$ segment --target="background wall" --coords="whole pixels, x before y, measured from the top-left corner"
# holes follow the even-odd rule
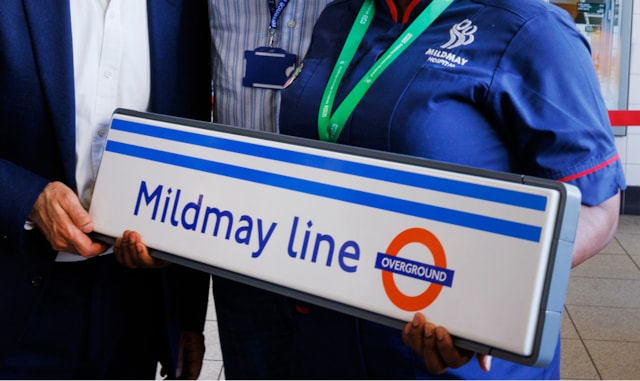
[[[627,135],[623,137],[616,137],[616,144],[620,153],[626,177],[628,189],[623,193],[621,213],[625,214],[640,215],[640,126],[629,126],[627,129]],[[640,4],[635,0],[632,2],[633,6],[632,37],[631,38],[631,53],[628,106],[628,110],[640,110]]]
[[[640,186],[640,126],[630,126],[627,130],[627,136],[616,138],[618,147],[625,167],[625,171],[628,186]],[[632,32],[631,61],[630,66],[631,70],[629,84],[629,110],[640,110],[640,3],[633,1],[634,9]]]

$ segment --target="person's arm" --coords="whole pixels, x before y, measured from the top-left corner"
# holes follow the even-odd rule
[[[416,313],[412,322],[407,323],[402,333],[402,338],[405,344],[421,355],[425,362],[428,371],[433,374],[441,374],[449,368],[457,368],[466,364],[473,358],[474,353],[454,346],[453,341],[446,328],[439,326],[427,321],[423,314]],[[596,254],[610,242],[614,235],[618,225],[620,201],[620,193],[595,206],[582,205],[577,229],[572,260],[572,267],[579,265]],[[475,354],[482,370],[490,370],[491,356]]]
[[[407,323],[402,332],[402,338],[403,342],[423,358],[426,367],[428,372],[435,375],[442,374],[450,368],[458,368],[466,364],[475,356],[479,364],[480,368],[486,371],[490,370],[492,357],[488,355],[478,354],[455,346],[452,338],[445,327],[437,326],[430,322],[428,322],[423,314],[418,312],[414,316],[413,320]]]
[[[205,340],[203,332],[191,331],[182,331],[180,338],[180,346],[176,371],[176,379],[193,380],[198,379],[202,368],[205,351]]]
[[[172,264],[167,269],[170,274],[172,307],[178,311],[180,327],[180,344],[176,372],[176,379],[197,379],[202,368],[205,350],[204,328],[206,319],[206,314],[210,290],[210,274],[180,265]]]
[[[47,185],[38,197],[30,213],[29,217],[45,236],[54,250],[75,253],[84,257],[91,257],[101,254],[108,248],[107,244],[94,241],[86,234],[93,232],[93,222],[89,214],[82,206],[76,194],[68,187],[60,182],[52,182]]]
[[[151,256],[147,246],[142,241],[140,234],[135,231],[127,230],[123,232],[122,236],[116,239],[114,246],[114,254],[117,260],[121,265],[132,269],[141,268],[161,268],[167,266],[168,262],[162,260]]]
[[[6,160],[0,159],[0,238],[4,243],[17,248],[24,242],[25,236],[35,225],[49,241],[53,250],[71,252],[88,257],[102,253],[108,246],[92,241],[87,234],[92,231],[92,222],[87,212],[82,207],[76,194],[67,186],[60,182],[51,182],[47,179],[33,172]]]
[[[572,259],[572,267],[579,265],[599,252],[612,240],[617,229],[620,211],[620,192],[598,205],[594,206],[590,206],[582,205],[580,213],[574,246],[574,251]]]

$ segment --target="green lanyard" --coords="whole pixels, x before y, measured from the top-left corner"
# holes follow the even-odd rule
[[[432,23],[454,0],[434,0],[411,24],[406,30],[393,44],[387,51],[360,80],[338,107],[333,115],[331,115],[338,87],[362,40],[375,14],[374,0],[365,0],[353,25],[332,72],[322,98],[318,119],[318,128],[320,140],[333,142],[337,141],[347,120],[373,83],[394,60],[429,27]]]

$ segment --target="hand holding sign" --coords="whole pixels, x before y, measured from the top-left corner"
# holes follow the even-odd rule
[[[412,321],[407,323],[402,333],[403,342],[411,348],[422,357],[429,372],[433,374],[440,374],[445,372],[449,368],[457,368],[462,366],[469,362],[474,356],[474,352],[454,346],[452,338],[446,328],[441,326],[437,327],[426,319],[422,313],[416,313]],[[483,354],[476,354],[477,361],[483,371],[490,371],[492,356]]]
[[[34,204],[29,217],[41,231],[47,239],[54,250],[76,254],[86,257],[92,257],[100,254],[107,250],[108,246],[100,242],[92,241],[88,234],[93,231],[93,222],[90,216],[82,206],[77,196],[71,189],[61,182],[51,182],[42,191]]]
[[[124,266],[132,269],[139,268],[160,268],[168,265],[168,262],[151,256],[147,247],[142,241],[138,232],[126,230],[121,237],[115,241],[114,249],[114,253],[119,263]]]

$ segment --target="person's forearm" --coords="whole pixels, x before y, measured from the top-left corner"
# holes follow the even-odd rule
[[[578,225],[574,247],[574,252],[572,260],[572,267],[579,265],[599,252],[612,240],[618,225],[620,202],[620,195],[619,193],[599,205],[591,207],[582,204]]]

